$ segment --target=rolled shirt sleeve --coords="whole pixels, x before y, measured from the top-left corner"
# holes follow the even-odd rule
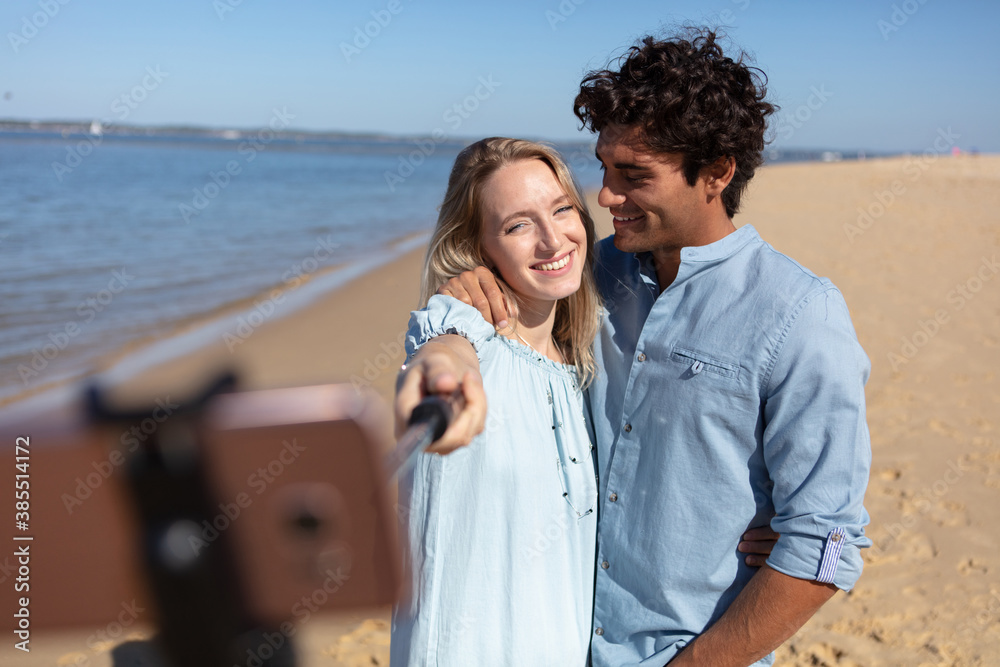
[[[863,504],[871,460],[870,438],[866,421],[864,388],[871,366],[856,337],[845,301],[837,288],[830,286],[805,298],[789,318],[765,383],[763,450],[766,464],[772,480],[775,516],[770,524],[781,536],[767,562],[775,570],[797,578],[832,583],[842,590],[850,590],[862,573],[861,549],[872,545],[863,530],[869,519]]]

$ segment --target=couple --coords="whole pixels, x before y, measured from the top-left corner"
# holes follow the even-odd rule
[[[466,148],[456,159],[423,276],[426,308],[413,314],[407,344],[410,360],[401,378],[395,408],[403,420],[423,395],[461,392],[465,406],[433,449],[401,484],[400,503],[407,506],[413,596],[393,613],[393,664],[564,665],[700,665],[770,664],[772,651],[795,632],[837,589],[850,589],[860,575],[866,513],[862,505],[870,460],[863,391],[869,367],[838,289],[763,243],[753,228],[732,225],[741,196],[760,161],[769,106],[751,68],[724,56],[710,31],[686,39],[641,41],[615,69],[591,73],[582,83],[574,111],[598,136],[597,155],[606,174],[598,201],[614,215],[615,236],[594,245],[593,224],[563,162],[547,148],[523,141],[490,138]],[[741,551],[771,552],[760,570]],[[781,537],[767,544],[767,525]]]

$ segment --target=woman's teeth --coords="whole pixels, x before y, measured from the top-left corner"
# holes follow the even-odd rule
[[[564,267],[569,263],[571,254],[568,254],[562,259],[556,262],[536,265],[532,268],[539,270],[548,271],[552,271],[560,269]]]

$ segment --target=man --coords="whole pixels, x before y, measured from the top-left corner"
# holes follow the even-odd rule
[[[698,32],[690,38],[659,42],[647,37],[623,59],[619,70],[594,71],[584,79],[574,107],[578,118],[599,135],[596,153],[606,174],[598,201],[614,215],[615,236],[598,244],[596,272],[607,314],[594,348],[602,370],[589,391],[596,437],[601,495],[592,655],[594,665],[770,665],[772,653],[839,589],[850,590],[859,576],[867,515],[862,505],[871,460],[863,391],[870,365],[856,338],[844,300],[837,289],[764,243],[751,226],[736,229],[732,221],[744,190],[761,160],[767,116],[773,112],[760,79],[742,60],[725,57],[712,32]],[[406,416],[422,393],[448,393],[461,385],[469,404],[435,451],[446,451],[467,441],[483,424],[484,406],[473,375],[463,370],[475,363],[462,338],[446,335],[426,346],[402,380],[396,413]],[[442,290],[478,307],[487,319],[505,326],[506,310],[485,268],[454,279]],[[755,571],[740,558],[736,547],[745,529],[768,524],[781,536],[763,568]]]

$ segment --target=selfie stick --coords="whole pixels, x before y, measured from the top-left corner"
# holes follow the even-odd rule
[[[415,463],[419,454],[444,434],[453,416],[451,407],[447,401],[437,396],[429,396],[421,401],[414,409],[407,424],[407,430],[400,439],[396,450],[387,457],[386,470],[391,478],[405,474]]]
[[[191,548],[198,543],[202,523],[211,520],[214,501],[201,454],[199,428],[205,407],[214,396],[234,390],[235,378],[227,374],[208,387],[200,397],[183,405],[172,419],[171,429],[165,427],[152,434],[127,462],[126,478],[140,528],[144,565],[151,592],[159,611],[159,645],[168,663],[175,667],[215,667],[237,663],[251,650],[261,645],[267,628],[262,628],[246,613],[246,599],[235,574],[236,552],[228,534],[221,534],[211,548]],[[154,414],[151,409],[121,411],[111,407],[104,393],[96,385],[90,387],[86,396],[90,418],[94,423],[123,426]],[[258,664],[270,667],[289,667],[295,664],[294,651],[289,641],[267,659],[258,660]]]

